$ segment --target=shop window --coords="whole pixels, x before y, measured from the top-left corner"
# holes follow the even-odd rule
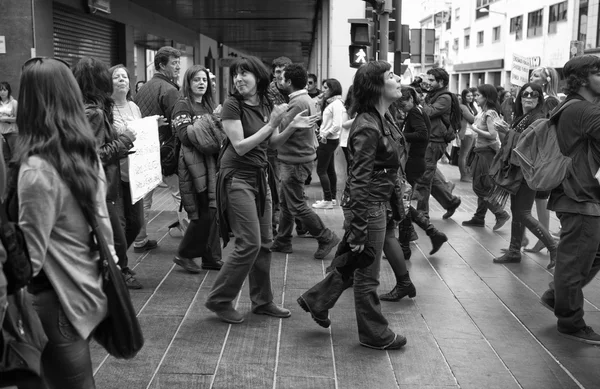
[[[484,31],[479,31],[477,34],[477,45],[479,46],[483,45],[484,37]]]

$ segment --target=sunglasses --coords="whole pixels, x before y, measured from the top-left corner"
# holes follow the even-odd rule
[[[54,60],[62,63],[70,69],[70,64],[63,60],[58,58],[44,57],[33,57],[24,62],[22,66],[22,70],[31,65],[39,63],[43,63],[46,60]]]
[[[523,92],[522,94],[522,98],[539,98],[540,95],[539,92],[535,91],[531,92]]]
[[[313,83],[315,82],[311,81],[306,82],[310,85],[315,84]]]

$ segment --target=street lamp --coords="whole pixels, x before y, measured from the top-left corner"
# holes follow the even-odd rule
[[[492,13],[501,14],[499,15],[507,16],[507,13],[500,12],[496,11],[493,11],[488,8],[489,6],[487,7],[481,8],[480,7],[479,12],[483,14]]]

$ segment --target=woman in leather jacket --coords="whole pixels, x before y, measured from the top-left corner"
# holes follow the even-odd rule
[[[353,277],[355,306],[360,345],[376,349],[398,349],[406,344],[406,338],[392,331],[381,311],[377,290],[379,283],[380,262],[386,231],[387,208],[390,204],[396,218],[401,218],[404,212],[401,199],[398,195],[399,182],[397,173],[400,166],[402,153],[402,135],[388,111],[389,106],[401,96],[400,85],[389,64],[384,61],[372,61],[362,66],[357,70],[353,83],[354,99],[352,111],[357,113],[348,141],[351,163],[342,201],[345,219],[344,226],[346,232],[340,247],[347,246],[359,261],[361,253],[373,252],[370,264],[347,271],[348,266],[334,268],[325,279],[303,294],[298,300],[301,307],[310,313],[315,321],[324,328],[330,325],[328,313]]]

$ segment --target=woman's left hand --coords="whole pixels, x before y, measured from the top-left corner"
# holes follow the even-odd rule
[[[299,128],[311,128],[315,126],[319,118],[319,115],[317,114],[310,116],[302,116],[309,110],[304,110],[296,115],[290,124],[292,127]]]
[[[163,116],[161,115],[156,117],[157,119],[158,128],[163,126],[168,125],[168,120]]]

